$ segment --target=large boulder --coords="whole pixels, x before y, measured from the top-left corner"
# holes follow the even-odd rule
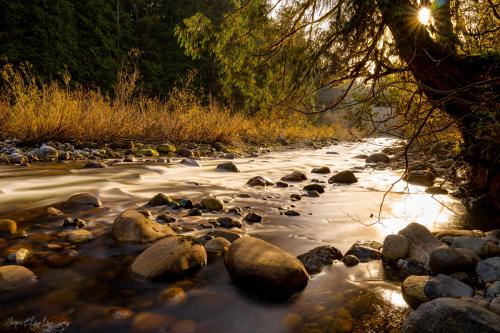
[[[382,244],[378,242],[374,241],[358,241],[352,245],[344,255],[353,255],[357,257],[361,262],[368,262],[366,261],[381,259],[382,257],[382,251],[381,253]]]
[[[9,265],[5,266],[0,266],[0,290],[10,290],[28,287],[36,282],[37,276],[30,270],[22,266],[14,265]]]
[[[424,292],[424,287],[431,277],[423,275],[411,275],[404,280],[402,284],[402,295],[407,304],[414,309],[415,309],[420,305],[431,300]]]
[[[64,209],[73,210],[83,209],[87,209],[95,207],[101,207],[102,203],[99,198],[95,195],[91,193],[82,193],[71,196],[63,205]]]
[[[380,162],[385,163],[389,163],[390,161],[390,157],[383,153],[375,153],[373,154],[372,154],[367,157],[366,158],[366,162],[369,163],[378,163]]]
[[[453,297],[457,298],[462,297],[470,297],[474,294],[474,290],[471,287],[464,283],[447,275],[440,274],[432,278],[427,281],[424,287],[424,292],[428,297],[432,299],[446,297]]]
[[[429,267],[429,257],[431,252],[444,244],[436,238],[427,228],[422,225],[415,223],[411,223],[406,227],[398,232],[399,234],[405,236],[409,242],[408,252],[408,256],[413,259],[421,263],[428,269]]]
[[[135,259],[130,268],[131,272],[134,276],[147,279],[174,278],[199,268],[206,265],[207,259],[205,248],[197,241],[193,237],[179,236],[171,236],[157,242],[148,248]]]
[[[346,170],[347,171],[342,171],[332,176],[328,181],[330,183],[335,183],[348,184],[355,183],[358,181],[356,177],[352,171]]]
[[[171,228],[167,225],[160,224],[145,217],[145,216],[134,210],[126,210],[119,215],[115,220],[113,224],[112,231],[113,238],[118,242],[135,242],[144,243],[151,242],[168,235],[173,235],[174,233]]]
[[[438,274],[450,274],[456,272],[464,272],[469,271],[474,268],[479,258],[477,258],[473,252],[472,255],[467,255],[460,251],[456,249],[445,246],[437,248],[430,253],[429,262],[429,266],[432,272]]]
[[[290,174],[282,177],[281,180],[284,181],[289,181],[298,182],[303,181],[308,179],[306,175],[303,172],[295,171]]]
[[[405,258],[407,253],[408,253],[409,243],[405,236],[398,234],[392,234],[385,237],[383,245],[382,253],[383,259],[387,259],[390,261],[396,261],[401,258]]]
[[[500,257],[492,257],[479,262],[476,268],[476,274],[483,282],[487,283],[491,283],[500,280]]]
[[[497,315],[479,306],[474,303],[463,300],[451,298],[439,298],[421,305],[418,309],[412,312],[405,321],[402,328],[402,333],[444,333],[448,332],[461,333],[479,332],[484,333],[496,333],[500,332],[500,316]]]
[[[253,187],[260,186],[272,186],[275,184],[269,178],[260,176],[256,176],[247,181],[247,183],[246,184]]]
[[[251,237],[244,237],[234,241],[230,247],[225,259],[225,264],[228,271],[232,278],[239,284],[257,291],[259,293],[271,296],[287,296],[296,291],[304,287],[308,282],[309,276],[303,264],[295,257],[281,249],[271,244],[259,239]]]
[[[489,255],[495,252],[496,246],[492,243],[483,238],[473,237],[457,237],[452,240],[451,247],[456,248],[464,248],[469,249],[475,252],[479,256],[484,257]]]

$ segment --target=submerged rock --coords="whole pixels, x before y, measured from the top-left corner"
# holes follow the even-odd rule
[[[157,242],[148,248],[135,259],[130,268],[133,275],[139,277],[147,279],[170,278],[177,277],[206,265],[207,261],[206,251],[202,245],[192,237],[180,236],[171,236]]]
[[[335,247],[328,245],[317,247],[305,253],[298,256],[297,257],[303,264],[309,274],[315,274],[320,272],[323,266],[330,265],[336,260],[342,260],[342,253]]]
[[[229,249],[225,259],[225,264],[229,273],[234,280],[241,285],[252,289],[262,294],[273,296],[287,296],[296,291],[302,288],[307,284],[309,277],[305,268],[299,260],[290,254],[279,248],[271,244],[259,239],[251,237],[243,237],[233,242]]]
[[[137,242],[144,243],[151,242],[168,235],[173,235],[174,233],[169,226],[160,224],[147,218],[143,215],[134,210],[126,210],[119,215],[115,220],[113,224],[112,231],[113,238],[118,242]]]
[[[24,288],[36,283],[37,277],[32,271],[22,266],[14,265],[9,265],[5,266],[0,266],[0,290],[12,290],[17,289]]]
[[[273,182],[268,178],[260,176],[256,176],[247,181],[247,183],[246,184],[253,187],[260,186],[273,186],[274,184],[274,182]]]
[[[238,173],[240,171],[236,164],[232,162],[226,162],[217,165],[217,169],[226,171]]]
[[[211,210],[218,211],[223,210],[224,206],[223,202],[219,199],[212,196],[206,196],[208,197],[204,197],[201,202],[204,207]]]
[[[405,321],[402,328],[402,333],[437,333],[441,332],[468,333],[472,332],[491,333],[496,333],[500,332],[500,316],[497,315],[473,303],[458,299],[450,298],[439,298],[421,305],[418,309],[412,312]]]
[[[15,221],[8,219],[0,219],[0,234],[2,233],[15,234],[17,231],[17,225]]]
[[[63,205],[64,209],[74,210],[81,209],[88,209],[94,207],[101,207],[102,203],[99,198],[95,195],[91,193],[82,193],[71,196]]]
[[[294,172],[281,178],[282,181],[291,181],[298,182],[302,181],[307,180],[307,177],[303,172],[295,171]]]
[[[366,162],[369,163],[380,163],[378,162],[386,163],[390,163],[390,157],[383,153],[375,153],[366,157]]]
[[[460,281],[444,274],[440,274],[435,277],[429,279],[426,283],[424,287],[424,292],[428,297],[432,299],[444,297],[452,297],[456,298],[463,297],[469,297],[473,295],[474,291],[471,287]]]
[[[356,177],[352,171],[347,170],[338,173],[331,177],[328,181],[330,183],[337,183],[348,184],[355,183],[358,181]]]
[[[81,229],[77,229],[79,230],[74,230],[67,233],[66,236],[66,240],[72,243],[77,244],[87,242],[93,239],[93,236],[91,232],[87,230]]]

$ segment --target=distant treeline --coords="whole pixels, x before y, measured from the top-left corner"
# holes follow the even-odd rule
[[[195,60],[185,55],[175,35],[175,27],[185,19],[200,12],[214,21],[221,19],[223,14],[234,8],[235,2],[230,0],[0,0],[0,64],[29,62],[37,76],[50,80],[63,79],[65,72],[71,75],[71,82],[99,88],[105,91],[111,90],[116,81],[117,73],[123,65],[130,61],[130,51],[135,49],[140,51],[141,55],[137,63],[141,72],[141,82],[145,92],[159,96],[164,95],[170,90],[177,80],[193,69],[199,73],[197,83],[209,91],[217,90],[217,72],[214,68],[213,60],[208,57],[202,57]]]

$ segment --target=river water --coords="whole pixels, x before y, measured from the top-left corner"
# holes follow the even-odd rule
[[[218,172],[215,167],[222,160],[201,160],[202,167],[188,167],[177,164],[159,164],[152,162],[116,163],[105,169],[83,169],[81,163],[36,164],[28,168],[1,166],[0,171],[0,216],[15,219],[19,227],[27,229],[28,237],[14,240],[0,239],[0,253],[4,256],[16,248],[27,247],[41,259],[30,267],[39,278],[35,288],[0,293],[0,321],[6,321],[0,330],[13,330],[13,323],[31,318],[31,322],[72,322],[64,331],[87,332],[268,332],[384,332],[399,325],[408,310],[402,298],[399,283],[385,280],[381,261],[373,261],[348,268],[341,263],[335,263],[312,277],[305,289],[284,301],[271,301],[241,290],[233,284],[225,269],[222,258],[210,257],[208,265],[197,272],[178,281],[158,282],[145,282],[132,279],[127,271],[132,259],[145,248],[137,245],[116,245],[110,236],[110,227],[115,217],[125,209],[143,207],[158,191],[174,198],[189,198],[194,201],[210,193],[226,201],[226,207],[248,207],[264,216],[264,223],[242,226],[246,233],[272,243],[296,256],[320,245],[333,245],[344,253],[357,239],[382,241],[387,234],[396,232],[411,222],[418,222],[433,230],[467,225],[459,213],[464,212],[460,202],[448,196],[432,196],[425,193],[423,187],[409,186],[404,182],[397,183],[385,199],[380,222],[375,224],[384,193],[403,174],[401,170],[365,165],[364,160],[353,158],[359,154],[370,154],[395,143],[392,139],[379,138],[366,143],[346,143],[315,150],[300,150],[270,153],[254,158],[234,159],[241,173]],[[43,264],[43,258],[52,252],[46,245],[57,240],[61,221],[47,218],[45,212],[47,206],[58,206],[70,196],[82,192],[92,192],[100,197],[104,207],[72,214],[88,221],[88,230],[92,231],[95,240],[77,247],[78,259],[66,268],[52,269]],[[317,198],[304,197],[299,201],[290,201],[290,195],[298,192],[307,181],[287,188],[252,188],[245,185],[247,180],[256,175],[268,177],[275,181],[295,170],[306,172],[309,177],[326,183],[326,193]],[[328,175],[310,174],[311,168],[328,165],[333,171],[354,170],[359,181],[352,185],[332,185],[327,183]],[[175,213],[182,220],[176,225],[192,227],[186,234],[201,235],[209,230],[200,228],[200,220],[216,216],[207,213],[200,217],[186,217],[186,210]],[[301,216],[291,217],[280,214],[285,208],[299,211]],[[160,211],[152,209],[153,216]],[[116,319],[122,315],[128,319]]]

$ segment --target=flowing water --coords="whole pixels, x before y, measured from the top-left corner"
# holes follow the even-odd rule
[[[424,192],[424,188],[399,182],[385,198],[381,223],[375,223],[384,193],[403,171],[365,165],[364,160],[352,158],[359,154],[369,154],[395,142],[380,138],[364,144],[347,143],[316,150],[304,150],[269,153],[258,157],[234,160],[242,172],[232,173],[218,171],[214,168],[221,160],[201,161],[202,167],[187,167],[177,164],[157,164],[153,162],[117,163],[105,169],[82,169],[80,163],[37,164],[27,168],[0,166],[0,216],[12,218],[29,233],[27,238],[11,240],[0,238],[0,253],[3,257],[14,249],[25,247],[31,249],[40,260],[32,262],[30,267],[39,278],[35,288],[0,293],[0,321],[9,321],[0,330],[12,330],[16,321],[53,323],[71,321],[65,331],[88,332],[263,332],[370,332],[385,331],[398,325],[408,310],[402,298],[399,284],[385,280],[381,261],[373,261],[348,268],[341,263],[335,263],[312,277],[305,289],[284,301],[267,300],[237,288],[227,274],[222,258],[210,257],[208,265],[197,272],[178,281],[146,282],[132,279],[126,271],[134,257],[145,248],[141,245],[116,245],[110,236],[110,227],[115,217],[127,208],[142,208],[149,199],[159,192],[175,198],[189,198],[194,201],[209,193],[227,201],[226,207],[248,207],[264,216],[264,223],[244,224],[243,229],[247,234],[269,241],[296,256],[320,245],[332,245],[344,252],[357,240],[383,240],[385,235],[396,232],[411,222],[418,222],[434,230],[468,224],[454,213],[464,210],[459,202],[448,196],[432,196]],[[43,258],[52,252],[46,245],[57,240],[61,221],[47,218],[45,212],[46,206],[57,206],[71,195],[90,191],[100,197],[104,207],[72,214],[88,221],[87,227],[94,235],[94,241],[77,246],[78,258],[71,266],[53,270],[43,264]],[[245,185],[248,179],[257,175],[266,176],[276,181],[295,170],[307,172],[308,176],[326,184],[326,193],[317,198],[304,197],[299,201],[290,201],[290,194],[300,193],[302,182],[287,188],[252,188]],[[359,181],[352,185],[333,185],[326,183],[329,175],[309,174],[312,167],[329,166],[333,172],[349,169],[355,170]],[[187,217],[185,210],[174,212],[181,219],[177,225],[192,227],[187,234],[200,235],[208,231],[200,228],[200,217]],[[294,217],[280,214],[285,209],[294,209],[302,215]],[[216,214],[203,214],[202,219],[211,218]]]

